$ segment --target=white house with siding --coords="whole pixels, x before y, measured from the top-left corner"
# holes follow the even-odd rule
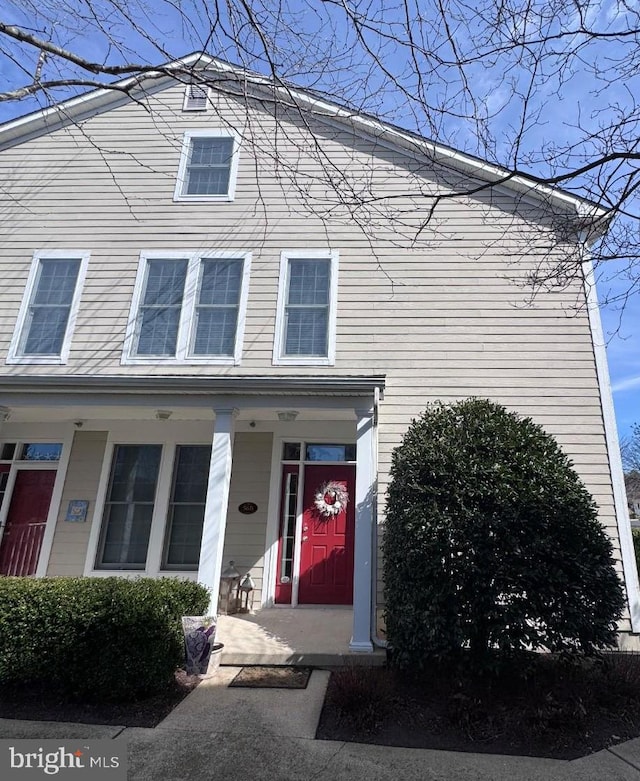
[[[191,55],[165,71],[122,83],[126,90],[99,90],[0,126],[2,237],[0,245],[0,488],[0,573],[47,575],[140,575],[196,578],[212,588],[214,605],[221,573],[230,562],[255,582],[254,606],[352,605],[351,650],[372,651],[382,599],[378,550],[391,452],[428,401],[486,396],[543,425],[567,452],[598,504],[602,523],[610,535],[629,601],[620,636],[628,647],[640,629],[640,601],[602,335],[593,286],[572,282],[562,289],[541,290],[531,303],[527,276],[547,254],[578,251],[566,232],[592,207],[564,193],[548,191],[520,177],[486,189],[505,173],[482,162],[302,91],[284,88],[203,55]],[[190,84],[190,67],[198,62],[200,86]],[[557,220],[565,226],[565,239],[557,239]],[[434,193],[445,194],[432,213]]]

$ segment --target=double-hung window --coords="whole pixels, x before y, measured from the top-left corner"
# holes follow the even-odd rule
[[[145,569],[155,501],[162,447],[156,444],[139,445],[117,445],[114,451],[108,489],[104,508],[98,553],[95,565],[97,569],[124,570]]]
[[[174,201],[231,201],[234,197],[239,155],[239,143],[236,135],[227,130],[193,130],[185,132],[178,172]]]
[[[162,561],[162,569],[190,571],[198,568],[208,481],[211,447],[202,445],[179,445],[176,449],[172,488],[169,503]]]
[[[335,342],[338,256],[336,252],[299,250],[282,252],[274,350],[274,364],[331,365],[335,362]]]
[[[125,342],[124,363],[155,363],[198,362],[232,364],[240,362],[250,267],[250,253],[211,254],[203,255],[192,253],[178,254],[156,253],[143,253],[141,260]]]
[[[35,253],[13,338],[9,350],[7,363],[27,363],[64,364],[68,359],[72,334],[79,305],[80,296],[89,258],[89,252],[65,251]]]

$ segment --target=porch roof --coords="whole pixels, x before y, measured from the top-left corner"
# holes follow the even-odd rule
[[[270,375],[244,375],[208,377],[196,376],[90,375],[81,376],[24,375],[4,376],[0,381],[0,393],[40,394],[45,391],[48,395],[73,393],[94,394],[114,393],[127,395],[170,394],[175,393],[206,396],[251,395],[313,395],[370,396],[377,387],[381,393],[385,385],[385,375]]]

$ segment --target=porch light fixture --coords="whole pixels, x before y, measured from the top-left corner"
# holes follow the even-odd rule
[[[223,612],[228,615],[237,612],[239,604],[239,595],[238,590],[239,588],[241,575],[235,567],[235,562],[231,560],[227,568],[225,568],[221,574],[220,583],[218,609],[218,613]]]
[[[161,420],[168,420],[171,416],[173,411],[157,409],[159,410],[156,410],[155,415],[156,419]]]
[[[11,414],[11,409],[5,406],[0,406],[0,422],[4,422],[8,420],[10,418]]]
[[[284,422],[290,422],[295,421],[299,413],[297,410],[289,410],[287,411],[281,411],[277,413],[279,421]]]
[[[239,586],[239,598],[240,600],[238,608],[238,613],[250,613],[253,608],[253,594],[255,587],[253,580],[248,572],[242,580]]]

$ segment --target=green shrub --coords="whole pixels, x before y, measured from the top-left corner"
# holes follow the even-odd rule
[[[430,659],[449,659],[468,648],[465,658],[482,668],[499,652],[506,656],[526,649],[589,653],[615,644],[616,625],[624,606],[623,589],[613,567],[611,544],[598,520],[595,503],[555,441],[539,426],[487,400],[470,399],[451,405],[433,404],[414,422],[393,455],[383,544],[387,633],[394,663],[400,667],[424,667]]]
[[[8,577],[0,579],[0,683],[26,683],[37,680],[49,682],[67,695],[94,700],[114,700],[135,699],[160,690],[170,681],[184,657],[180,616],[205,612],[209,602],[208,590],[200,584],[176,579],[124,578],[45,578],[41,579]]]

